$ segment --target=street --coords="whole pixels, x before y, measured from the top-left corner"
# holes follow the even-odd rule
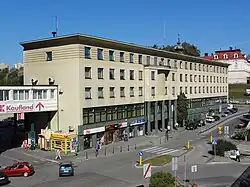
[[[143,151],[144,155],[143,154],[144,159],[157,155],[170,153],[175,156],[181,155],[183,151],[183,147],[190,141],[192,146],[194,147],[192,151],[186,154],[187,162],[186,166],[188,179],[192,180],[194,179],[198,184],[210,186],[227,186],[235,181],[248,166],[243,163],[231,163],[223,164],[210,162],[211,159],[207,152],[211,147],[207,142],[211,133],[213,134],[214,138],[217,138],[217,126],[211,129],[213,130],[199,134],[200,128],[196,131],[185,131],[181,132],[166,143],[155,143],[151,145],[146,145],[142,146],[136,150],[132,150],[128,152],[124,152],[106,156],[101,155],[99,158],[90,157],[87,161],[83,155],[78,157],[70,158],[75,164],[75,176],[71,177],[59,178],[58,173],[58,164],[53,161],[53,158],[44,158],[37,153],[33,155],[26,151],[24,152],[21,148],[4,152],[1,156],[0,159],[2,165],[8,165],[19,160],[26,160],[32,163],[36,169],[36,173],[32,176],[25,178],[21,177],[11,178],[11,183],[9,186],[27,187],[38,186],[73,186],[71,187],[84,186],[108,187],[112,186],[123,187],[134,187],[140,184],[148,184],[148,180],[142,178],[142,169],[134,167],[138,158],[138,151]],[[185,156],[179,156],[179,168],[177,172],[178,178],[181,182],[184,179],[185,163],[183,159]],[[219,123],[223,125],[230,125],[230,132],[234,131],[233,130],[232,126],[237,124],[238,118]],[[161,170],[171,172],[171,164],[165,167],[151,169],[153,173]],[[198,165],[198,170],[194,177],[191,172],[191,165]]]

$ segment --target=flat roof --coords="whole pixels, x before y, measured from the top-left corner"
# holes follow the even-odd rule
[[[35,49],[39,49],[43,48],[60,46],[64,45],[75,44],[82,44],[106,48],[122,50],[130,52],[132,52],[157,56],[168,58],[176,59],[186,61],[196,62],[206,64],[222,66],[227,67],[229,66],[229,64],[221,62],[205,59],[200,57],[196,57],[182,54],[149,47],[142,46],[132,43],[123,42],[104,38],[89,35],[76,33],[76,34],[65,35],[47,38],[22,42],[19,44],[22,45],[24,49],[23,50],[25,51]]]

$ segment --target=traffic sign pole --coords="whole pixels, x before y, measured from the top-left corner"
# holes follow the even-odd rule
[[[139,165],[142,166],[142,160],[143,160],[141,155],[140,157],[139,155]]]

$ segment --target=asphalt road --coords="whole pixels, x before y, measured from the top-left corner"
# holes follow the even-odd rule
[[[118,187],[134,187],[137,185],[149,182],[142,177],[142,169],[138,169],[134,167],[135,164],[138,159],[138,150],[129,152],[107,157],[101,157],[97,159],[92,159],[82,162],[75,160],[75,177],[58,178],[58,165],[40,157],[30,157],[27,155],[23,155],[18,153],[12,152],[13,160],[17,158],[29,160],[32,162],[37,172],[32,176],[28,178],[11,178],[12,183],[8,186],[28,187],[37,186],[70,186],[75,187],[82,186],[105,187],[115,186]],[[141,150],[146,149],[144,152],[144,158],[150,157],[160,152],[163,152],[171,149],[176,150],[181,148],[186,145],[187,141],[191,141],[191,145],[196,145],[198,148],[189,154],[189,164],[187,167],[189,179],[192,177],[190,170],[191,165],[196,164],[199,159],[207,159],[203,157],[204,152],[202,144],[203,143],[208,140],[210,133],[197,134],[197,131],[182,132],[177,138],[172,139],[166,144],[156,145],[141,147]],[[205,184],[209,186],[214,185],[225,185],[233,182],[245,169],[246,165],[234,164],[216,165],[202,164],[198,164],[198,171],[195,177],[195,179],[198,184]],[[180,164],[179,169],[177,173],[181,181],[183,178],[184,168],[183,164]],[[171,171],[171,167],[160,168],[155,168],[151,171],[155,172],[159,170]],[[1,156],[0,159],[0,163],[5,163],[6,164],[12,160]],[[226,125],[233,125],[237,122],[233,120],[232,122],[227,122]],[[216,128],[210,132],[216,136],[217,130]],[[148,151],[153,149],[155,151]]]

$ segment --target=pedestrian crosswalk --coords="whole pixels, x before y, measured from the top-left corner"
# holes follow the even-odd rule
[[[142,152],[146,152],[155,154],[160,155],[165,155],[173,153],[179,151],[178,149],[174,149],[157,146],[153,146],[155,147],[151,147],[141,150]]]

